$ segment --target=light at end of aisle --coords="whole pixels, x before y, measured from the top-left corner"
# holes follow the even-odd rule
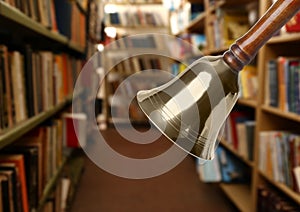
[[[108,14],[111,13],[116,13],[117,11],[117,9],[115,5],[111,4],[107,4],[106,6],[105,4],[104,11],[104,12]]]
[[[104,45],[102,44],[98,44],[97,46],[97,50],[100,52],[102,52],[104,49]]]
[[[117,31],[115,27],[106,27],[104,30],[107,36],[111,38],[115,38],[117,34]]]

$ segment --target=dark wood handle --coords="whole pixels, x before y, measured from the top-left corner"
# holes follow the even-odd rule
[[[272,36],[275,33],[285,24],[297,13],[300,8],[300,0],[277,0],[257,22],[247,33],[240,38],[232,45],[231,45],[230,49],[223,54],[223,58],[226,63],[235,71],[239,71],[253,59],[259,50]]]

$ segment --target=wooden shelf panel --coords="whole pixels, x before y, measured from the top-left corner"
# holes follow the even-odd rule
[[[142,30],[157,29],[165,29],[168,27],[164,26],[160,26],[148,25],[134,25],[130,26],[118,25],[114,24],[110,24],[105,26],[106,27],[113,27],[117,29],[129,29]]]
[[[257,101],[252,99],[245,99],[241,98],[239,99],[238,100],[238,104],[250,107],[256,108],[257,104]]]
[[[213,49],[208,49],[204,50],[204,54],[207,55],[218,55],[222,54],[226,51],[227,51],[229,47],[221,47],[223,48]]]
[[[289,42],[293,42],[300,41],[300,33],[288,33],[290,34],[286,34],[272,37],[267,43],[268,44],[277,44]]]
[[[300,115],[293,113],[289,112],[285,112],[277,108],[272,107],[268,106],[264,106],[266,105],[262,106],[262,110],[266,112],[270,113],[274,115],[288,119],[295,121],[300,122]]]
[[[297,193],[284,184],[282,183],[276,182],[272,179],[262,172],[259,172],[259,174],[269,182],[280,190],[288,196],[295,201],[300,204],[300,194],[298,193]]]
[[[251,203],[251,190],[249,185],[237,184],[220,184],[221,189],[223,190],[226,195],[227,195],[240,211],[246,212],[251,211],[252,206]]]
[[[85,47],[82,46],[78,44],[71,41],[68,43],[68,47],[73,50],[79,52],[83,54],[85,51]]]
[[[164,3],[161,1],[156,1],[140,2],[133,1],[127,0],[129,1],[118,1],[114,2],[112,1],[107,3],[107,4],[122,5],[146,5],[144,6],[149,5],[161,5]]]
[[[213,13],[214,12],[221,7],[225,5],[226,1],[222,0],[220,1],[216,1],[216,3],[212,5],[208,8],[209,13]]]
[[[187,26],[185,31],[189,32],[190,33],[204,33],[204,29],[206,14],[207,13],[203,12],[202,13],[198,15],[195,19],[192,20],[188,26]]]
[[[49,197],[49,196],[55,187],[58,180],[67,162],[67,158],[65,158],[52,178],[49,180],[44,189],[43,192],[41,199],[39,200],[38,209],[37,211],[42,211],[42,209],[44,205]]]
[[[28,132],[40,124],[60,111],[64,108],[70,103],[71,103],[71,98],[67,98],[69,99],[47,111],[41,113],[18,124],[12,128],[1,132],[0,139],[0,148],[2,148],[10,144],[21,137]]]
[[[237,157],[243,162],[249,166],[252,167],[254,166],[254,163],[251,161],[250,161],[243,156],[238,153],[235,149],[225,141],[223,140],[220,141],[220,145],[221,145],[226,149],[236,156]]]

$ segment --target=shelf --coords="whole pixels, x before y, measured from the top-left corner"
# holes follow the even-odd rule
[[[208,10],[209,10],[209,13],[213,13],[214,12],[221,7],[224,6],[227,1],[222,1],[224,0],[220,1],[216,1],[216,3],[210,6]]]
[[[291,42],[299,41],[300,39],[300,33],[288,33],[286,34],[272,37],[267,43],[268,44],[278,44],[282,43]]]
[[[70,103],[71,103],[71,98],[67,98],[69,99],[47,111],[41,113],[18,124],[10,129],[5,130],[1,132],[0,139],[0,148],[2,148],[5,146],[10,144],[21,137],[41,123],[60,111]]]
[[[69,49],[81,54],[85,53],[84,52],[84,48],[80,47],[76,44],[72,43],[67,37],[63,35],[58,32],[50,30],[45,26],[29,17],[16,8],[13,7],[2,1],[0,1],[0,21],[3,25],[4,33],[8,28],[12,30],[14,35],[21,35],[25,38],[27,37],[31,37],[31,41],[38,36],[42,36],[44,38],[50,39],[51,41],[55,41],[55,43],[51,42],[45,42],[45,40],[39,44],[43,45],[48,45],[57,47],[57,45],[70,48]],[[14,27],[16,23],[19,27]],[[21,38],[21,44],[23,44],[24,40],[23,42]]]
[[[190,33],[204,33],[204,23],[206,15],[205,11],[204,13],[203,11],[202,13],[198,15],[195,19],[192,20],[188,26],[187,26],[185,31],[189,32]]]
[[[220,141],[220,145],[221,145],[226,149],[236,156],[237,157],[243,162],[249,166],[252,167],[254,166],[254,163],[251,161],[250,161],[243,156],[242,156],[230,145],[226,142],[226,141],[222,140]]]
[[[220,187],[228,197],[236,206],[239,210],[244,212],[251,211],[252,206],[251,203],[251,190],[249,185],[237,184],[220,184]]]
[[[266,175],[264,173],[260,172],[258,173],[263,177],[269,182],[279,189],[284,193],[295,201],[299,204],[300,204],[300,194],[298,193],[297,193],[284,184],[282,183],[276,182]]]
[[[124,1],[122,2],[120,1],[118,2],[109,2],[106,4],[122,5],[141,5],[139,6],[145,5],[143,6],[152,5],[161,5],[163,4],[162,1],[155,1],[143,2],[127,1],[128,2]]]
[[[44,205],[49,197],[49,196],[55,187],[58,180],[67,162],[67,158],[65,158],[54,175],[47,183],[43,191],[43,193],[38,205],[38,210],[36,211],[42,211]]]
[[[262,110],[266,112],[274,114],[274,115],[289,119],[297,122],[300,122],[300,115],[290,112],[285,112],[277,108],[269,106],[264,106],[266,105],[262,106]]]
[[[230,48],[228,47],[221,47],[223,48],[213,49],[208,49],[204,50],[204,54],[207,55],[215,55],[222,54]]]
[[[1,1],[0,4],[0,16],[4,17],[21,25],[33,31],[58,42],[66,44],[68,41],[67,37],[64,36],[56,32],[50,30],[41,24],[35,21],[17,9],[11,6],[6,3]]]
[[[235,0],[227,0],[220,6],[218,7],[227,7],[225,8],[232,7],[236,7],[238,6],[245,7],[246,4],[248,4],[252,3],[256,1],[256,2],[259,0],[252,1],[254,0],[237,0],[239,1]]]
[[[250,107],[256,108],[257,104],[257,101],[252,99],[245,99],[241,98],[239,99],[238,100],[238,104],[241,105],[247,106]]]
[[[69,48],[82,54],[86,53],[85,52],[85,47],[83,47],[78,44],[71,41],[68,43]]]

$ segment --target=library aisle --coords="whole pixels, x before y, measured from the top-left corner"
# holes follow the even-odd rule
[[[115,211],[119,212],[126,211],[134,212],[137,211],[162,211],[164,212],[171,211],[175,212],[180,211],[217,211],[221,212],[232,211],[237,211],[217,185],[211,184],[206,184],[201,182],[195,170],[195,163],[194,158],[187,156],[179,165],[170,171],[160,176],[152,178],[139,180],[126,179],[112,175],[99,168],[89,159],[85,157],[85,169],[76,192],[74,201],[70,211],[74,212]],[[102,133],[108,141],[110,146],[125,155],[137,158],[146,158],[163,152],[171,146],[171,142],[165,138],[161,137],[151,144],[140,145],[131,143],[122,138],[114,129],[109,129]]]

